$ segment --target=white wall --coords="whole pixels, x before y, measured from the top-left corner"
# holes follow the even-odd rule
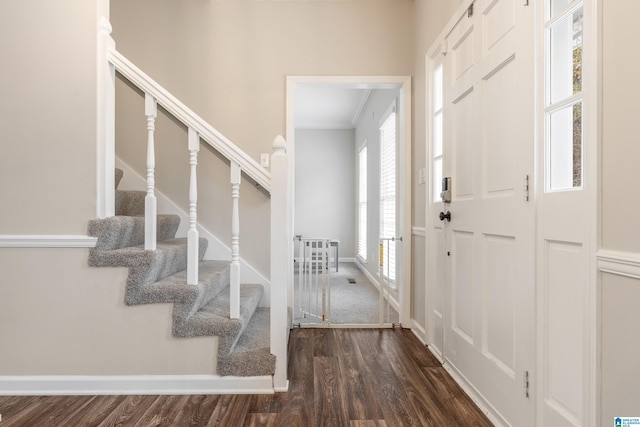
[[[294,234],[306,237],[331,238],[340,240],[339,253],[340,257],[355,258],[356,225],[355,206],[354,201],[356,197],[355,188],[355,130],[296,130],[295,175],[295,219]]]

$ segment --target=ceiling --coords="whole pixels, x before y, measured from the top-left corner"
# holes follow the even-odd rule
[[[319,84],[305,84],[296,86],[294,97],[295,129],[351,129],[355,128],[361,116],[374,89],[366,88],[356,88],[346,85],[317,83]]]

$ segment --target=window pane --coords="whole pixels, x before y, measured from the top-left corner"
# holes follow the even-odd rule
[[[396,231],[396,121],[396,113],[391,113],[380,128],[381,160],[380,183],[380,238],[391,238],[395,237]],[[384,275],[391,281],[395,281],[395,245],[391,243],[388,253],[388,259],[385,255],[385,261]]]
[[[442,155],[443,140],[442,127],[443,115],[441,111],[433,115],[433,138],[432,142],[433,146],[433,153],[432,155],[434,158]]]
[[[548,116],[549,140],[548,162],[549,166],[549,189],[554,190],[568,189],[582,186],[582,104],[578,103],[566,107],[552,113]]]
[[[550,53],[549,64],[550,68],[549,103],[554,103],[580,92],[582,88],[582,34],[583,12],[581,7],[580,9],[556,22],[550,29],[549,38]]]
[[[555,16],[563,9],[570,4],[574,0],[549,0],[550,6],[550,13],[551,11],[550,17],[554,17]]]
[[[441,63],[434,71],[433,78],[433,111],[436,112],[442,109],[443,103],[443,93],[442,89],[443,85],[443,67]]]
[[[359,160],[358,164],[359,168],[359,194],[358,233],[358,254],[363,260],[367,260],[367,217],[368,211],[367,206],[367,147],[365,146],[359,153]]]

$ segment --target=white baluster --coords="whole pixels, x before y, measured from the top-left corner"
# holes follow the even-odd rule
[[[156,240],[157,202],[155,194],[155,154],[154,139],[155,121],[157,114],[157,102],[155,98],[149,94],[145,94],[145,114],[147,118],[147,179],[146,183],[147,189],[147,193],[145,199],[145,250],[156,250]]]
[[[188,244],[187,273],[187,283],[190,285],[197,285],[198,281],[199,249],[199,233],[197,229],[197,156],[199,149],[199,133],[190,127],[188,133],[188,147],[190,154],[190,177],[189,200],[189,215]]]
[[[291,254],[292,238],[288,234],[289,226],[288,221],[290,180],[289,169],[286,148],[286,142],[282,136],[277,136],[273,143],[274,152],[271,157],[271,250],[271,303],[270,350],[272,354],[276,355],[276,364],[274,378],[274,386],[276,390],[283,391],[287,390],[287,347],[288,327],[287,323],[288,303],[288,274],[292,258]]]
[[[232,213],[231,236],[231,252],[230,287],[230,318],[240,318],[240,276],[239,253],[239,209],[238,205],[239,199],[239,190],[241,179],[241,169],[239,165],[232,161],[231,168],[230,180],[232,187]]]

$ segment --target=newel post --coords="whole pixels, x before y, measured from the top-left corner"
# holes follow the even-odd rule
[[[231,169],[230,180],[232,187],[232,213],[231,236],[231,255],[230,278],[230,318],[235,319],[240,317],[240,275],[239,252],[239,236],[240,232],[239,221],[239,189],[241,181],[241,167],[235,162],[231,160]]]
[[[147,193],[145,197],[145,250],[156,250],[156,243],[157,200],[155,194],[155,146],[154,141],[155,121],[157,114],[157,101],[153,96],[147,93],[145,96],[145,115],[147,119],[147,160],[146,189]]]
[[[199,149],[199,133],[192,128],[188,128],[188,148],[190,155],[190,175],[189,198],[189,227],[187,235],[187,243],[188,247],[187,258],[187,283],[190,285],[198,285],[199,247],[199,233],[197,229],[197,157]]]
[[[97,88],[96,111],[97,117],[96,136],[97,146],[96,215],[99,219],[115,215],[115,180],[114,176],[115,166],[115,68],[109,60],[110,52],[115,49],[115,43],[111,36],[112,28],[107,18],[103,16],[98,20],[97,73]]]
[[[276,356],[276,365],[274,377],[274,388],[278,391],[286,391],[288,386],[287,375],[287,338],[289,333],[287,324],[288,312],[288,248],[289,242],[287,230],[287,223],[289,204],[289,183],[288,164],[285,139],[281,136],[277,136],[273,143],[273,152],[271,156],[271,210],[270,214],[271,256],[271,323],[270,327],[271,353]]]

